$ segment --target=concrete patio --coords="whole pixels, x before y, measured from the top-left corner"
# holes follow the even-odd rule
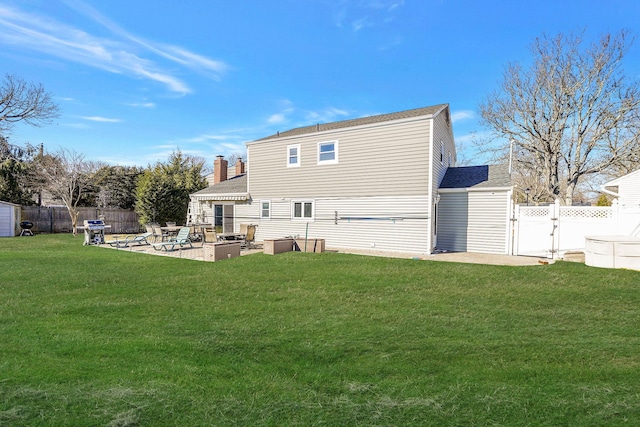
[[[371,250],[358,250],[339,248],[327,248],[327,251],[334,252],[347,253],[370,256],[375,256],[421,260],[467,263],[493,265],[526,266],[547,265],[555,261],[545,258],[516,256],[462,252],[453,252],[428,255],[417,253],[370,251]],[[155,250],[151,245],[135,245],[124,248],[116,248],[106,244],[101,246],[103,247],[123,251],[171,257],[194,260],[204,261],[204,251],[201,243],[197,241],[192,249],[187,247],[173,251]],[[241,256],[249,255],[262,252],[262,245],[259,241],[254,248],[241,250]],[[107,243],[111,240],[107,236]]]

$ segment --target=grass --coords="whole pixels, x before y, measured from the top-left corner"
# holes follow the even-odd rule
[[[0,247],[0,426],[154,426],[159,425],[316,426],[485,426],[599,426],[633,425],[640,417],[640,272],[599,269],[568,263],[531,267],[483,266],[326,253],[322,254],[289,253],[273,256],[260,254],[209,263],[82,246],[82,239],[63,235],[41,235],[30,238],[1,239]]]

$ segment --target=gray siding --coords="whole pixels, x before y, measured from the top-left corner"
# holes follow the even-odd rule
[[[249,190],[254,200],[279,196],[292,197],[378,196],[401,194],[406,195],[425,195],[428,191],[428,184],[430,119],[422,117],[398,121],[379,123],[375,125],[321,132],[294,137],[257,141],[248,144]],[[318,142],[338,141],[338,164],[317,165]],[[300,144],[300,167],[287,168],[287,145]]]
[[[313,221],[297,221],[291,219],[291,199],[271,199],[271,220],[259,219],[260,202],[256,198],[251,205],[236,205],[236,225],[245,222],[258,224],[256,239],[260,240],[290,236],[294,236],[325,239],[327,247],[336,248],[371,249],[404,252],[429,253],[428,225],[429,219],[427,212],[429,205],[428,197],[387,196],[383,197],[331,198],[315,198],[315,217]],[[338,219],[336,224],[336,211]]]
[[[445,250],[504,254],[508,254],[509,216],[509,191],[463,191],[459,192],[442,192],[439,205],[437,247]]]

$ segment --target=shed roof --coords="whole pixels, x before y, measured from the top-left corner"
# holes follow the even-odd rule
[[[440,188],[499,188],[512,186],[508,165],[503,164],[497,165],[489,165],[458,167],[449,167],[440,185]]]
[[[242,174],[208,187],[190,195],[198,199],[217,200],[246,200],[250,197],[247,191],[247,174]]]
[[[256,140],[257,141],[263,141],[276,138],[302,135],[306,134],[331,130],[358,126],[395,120],[403,119],[422,116],[433,116],[449,106],[447,104],[439,104],[437,105],[385,114],[370,116],[347,120],[308,126],[296,128],[281,132]]]

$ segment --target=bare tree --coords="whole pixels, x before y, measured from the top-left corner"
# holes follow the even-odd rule
[[[560,199],[562,203],[571,204],[577,185],[587,177],[616,168],[624,168],[637,161],[640,142],[638,137],[640,98],[639,82],[626,80],[622,68],[622,61],[632,42],[627,32],[623,31],[615,35],[605,34],[594,44],[584,48],[582,35],[558,35],[552,38],[545,36],[536,40],[532,46],[533,64],[528,70],[517,64],[509,64],[505,70],[501,87],[480,105],[480,115],[495,137],[514,144],[514,167],[539,178],[544,184],[548,198]]]
[[[14,75],[7,74],[0,88],[0,134],[4,133],[10,130],[15,123],[22,121],[34,126],[42,126],[59,115],[59,107],[51,100],[51,96],[39,83],[38,85],[26,82],[21,78]]]
[[[73,151],[62,149],[56,153],[44,155],[39,160],[39,170],[44,182],[44,187],[53,197],[62,201],[69,213],[72,223],[74,237],[77,233],[78,217],[78,205],[83,198],[92,187],[92,176],[97,169],[97,165],[92,162],[85,160],[83,155]]]

